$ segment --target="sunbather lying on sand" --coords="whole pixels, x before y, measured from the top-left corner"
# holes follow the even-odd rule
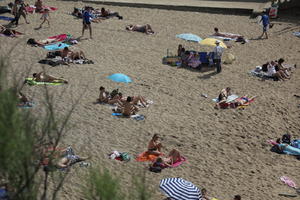
[[[108,18],[112,17],[116,17],[121,20],[122,19],[124,18],[118,14],[120,13],[116,12],[113,12],[107,9],[107,10],[103,7],[101,8],[101,12],[100,16],[103,17]]]
[[[161,151],[162,145],[159,140],[159,136],[158,134],[154,134],[148,145],[148,149],[147,153],[155,155],[161,155]]]
[[[214,36],[218,36],[222,37],[235,39],[239,38],[243,38],[243,36],[238,34],[224,33],[219,32],[219,29],[218,28],[214,28],[214,32],[215,31],[213,35]]]
[[[41,73],[34,73],[33,76],[33,80],[37,82],[43,82],[58,83],[66,83],[66,84],[69,82],[61,78],[57,78],[50,75],[48,75],[44,72],[39,72]]]
[[[85,54],[84,55],[83,51],[79,51],[77,52],[69,50],[69,49],[70,48],[66,47],[62,50],[61,51],[61,57],[64,58],[70,58],[72,60],[82,59],[86,59]]]
[[[240,106],[244,105],[250,102],[256,98],[256,96],[254,96],[250,98],[249,99],[247,95],[246,95],[233,101],[232,103],[235,104],[236,108],[238,106]]]
[[[0,26],[0,34],[2,34],[6,36],[15,37],[17,32],[15,30],[9,29],[1,25]]]
[[[29,45],[36,46],[40,46],[44,47],[43,46],[59,42],[57,39],[49,39],[41,40],[37,40],[33,38],[29,38],[31,39],[28,39],[27,44]]]
[[[105,89],[102,85],[99,89],[100,91],[99,98],[97,100],[101,103],[116,104],[117,104],[120,106],[124,104],[122,103],[117,95],[112,98],[111,97],[109,94],[109,92],[105,91]]]
[[[149,24],[143,25],[133,25],[131,24],[126,26],[126,30],[131,31],[135,31],[144,33],[149,34],[154,34],[154,32]]]

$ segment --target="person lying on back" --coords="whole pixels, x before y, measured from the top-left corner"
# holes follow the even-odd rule
[[[38,73],[34,73],[33,76],[33,80],[37,82],[43,82],[58,83],[67,83],[69,82],[63,79],[54,77],[45,73],[46,72],[40,72]]]

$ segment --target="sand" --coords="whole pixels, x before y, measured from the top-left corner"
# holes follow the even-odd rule
[[[49,36],[64,33],[70,33],[77,37],[81,35],[82,21],[67,14],[75,7],[81,7],[85,4],[77,2],[63,2],[53,0],[45,4],[58,7],[58,11],[51,13],[51,29],[46,24],[41,30],[34,30],[40,23],[39,14],[29,15],[30,24],[26,25],[22,18],[17,30],[27,34],[17,39],[0,37],[0,52],[2,56],[13,48],[9,59],[17,78],[22,78],[28,74],[45,70],[50,74],[70,80],[68,85],[48,87],[54,98],[58,116],[64,115],[79,97],[79,102],[70,120],[69,132],[64,136],[63,143],[71,146],[82,155],[92,155],[91,166],[100,165],[122,174],[122,182],[125,188],[135,174],[144,171],[146,164],[132,161],[126,164],[108,159],[106,154],[113,150],[125,151],[134,156],[146,149],[148,141],[154,133],[161,134],[165,153],[176,147],[189,161],[178,168],[164,170],[160,175],[146,171],[146,177],[154,199],[160,199],[164,197],[158,188],[160,179],[168,177],[181,177],[192,182],[201,188],[206,188],[210,196],[221,199],[231,199],[233,195],[240,194],[245,199],[282,199],[277,193],[293,193],[293,190],[280,182],[279,176],[286,175],[300,184],[299,163],[294,157],[270,152],[270,145],[265,142],[269,139],[274,139],[289,131],[295,138],[300,138],[299,107],[300,100],[292,96],[300,93],[300,69],[295,70],[290,81],[282,82],[262,81],[258,78],[249,76],[248,71],[268,61],[284,57],[287,63],[299,63],[300,40],[292,35],[293,30],[299,30],[299,24],[282,20],[277,22],[271,31],[269,40],[252,40],[244,45],[238,43],[226,51],[235,55],[237,59],[232,65],[223,65],[223,72],[217,75],[212,71],[202,73],[197,71],[163,65],[161,61],[169,48],[175,54],[179,43],[197,50],[211,50],[195,44],[189,44],[174,37],[177,33],[194,33],[204,38],[213,32],[213,27],[218,27],[222,31],[242,34],[248,38],[257,38],[261,33],[261,28],[250,17],[202,13],[119,7],[108,7],[124,16],[124,20],[110,19],[98,24],[92,24],[94,36],[93,40],[85,39],[70,49],[83,50],[89,59],[93,60],[95,64],[50,67],[36,63],[48,53],[41,48],[26,46],[27,38],[43,39]],[[110,107],[103,105],[94,105],[100,85],[110,90],[117,88],[125,95],[142,95],[155,102],[149,108],[141,109],[139,113],[145,115],[146,119],[142,121],[112,117]],[[215,110],[211,99],[216,97],[221,89],[230,86],[235,94],[257,96],[256,101],[244,110],[229,109],[225,110]],[[71,170],[69,178],[60,194],[60,199],[78,199],[82,196],[81,189],[88,169],[75,167]],[[25,86],[22,90],[38,104],[31,110],[37,113],[43,112],[43,99],[40,94],[44,88]],[[125,31],[126,24],[145,24],[150,23],[157,34],[150,36]],[[128,84],[114,83],[105,77],[113,73],[125,73],[133,79],[133,83]],[[201,97],[201,93],[207,94],[208,98]],[[1,6],[9,1],[1,1]],[[92,5],[100,9],[102,5]]]

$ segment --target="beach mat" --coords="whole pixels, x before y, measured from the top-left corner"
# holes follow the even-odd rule
[[[132,115],[129,117],[135,120],[140,121],[145,119],[145,116],[144,115],[137,114],[133,115]],[[126,116],[125,116],[121,113],[112,113],[112,116],[122,117],[126,118],[130,118]]]
[[[20,105],[22,104],[17,105],[18,108],[31,108],[35,106],[35,103],[33,102],[27,102],[27,103]]]
[[[142,153],[137,156],[136,159],[137,162],[152,162],[156,160],[159,156],[151,154],[150,154],[146,151]]]
[[[15,18],[4,16],[0,16],[0,20],[11,21]]]
[[[28,6],[25,7],[25,8],[27,12],[32,13],[35,11],[36,7],[32,5]],[[58,8],[47,6],[42,6],[44,10],[45,9],[47,8],[51,11],[56,11]]]
[[[185,162],[186,162],[186,158],[182,156],[181,157],[180,159],[179,159],[171,165],[171,168],[174,168],[179,166]],[[165,166],[165,168],[168,168],[168,166]]]
[[[65,48],[65,47],[69,47],[71,45],[64,43],[60,42],[58,43],[52,44],[44,46],[45,49],[51,51],[59,50]]]
[[[226,103],[228,103],[235,100],[239,98],[237,95],[233,94],[229,96],[228,97]],[[218,98],[213,98],[215,99],[211,99],[215,102],[218,103],[218,101],[219,103]]]
[[[63,41],[67,39],[72,37],[72,35],[68,34],[61,34],[59,35],[53,36],[46,38],[49,39],[54,39],[59,42],[59,41]]]
[[[30,85],[61,85],[65,83],[58,82],[54,83],[48,82],[38,82],[33,80],[33,78],[25,78],[25,82]]]

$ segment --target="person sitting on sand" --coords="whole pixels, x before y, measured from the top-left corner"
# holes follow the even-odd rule
[[[1,25],[0,26],[0,34],[2,34],[6,36],[15,37],[17,33],[16,31],[5,27]]]
[[[148,151],[147,151],[149,154],[158,155],[158,156],[161,155],[161,151],[162,145],[160,141],[159,142],[159,138],[160,138],[158,134],[154,134],[151,140],[149,141],[148,146]]]
[[[143,25],[133,25],[131,24],[126,26],[126,30],[131,31],[135,31],[144,33],[149,34],[154,34],[154,32],[149,24]]]
[[[17,95],[18,101],[19,101],[18,106],[22,106],[20,107],[25,106],[31,107],[33,106],[32,102],[28,101],[30,100],[22,93],[20,91]]]
[[[221,90],[220,94],[219,94],[215,108],[219,108],[221,104],[225,103],[227,100],[228,96],[232,95],[231,94],[231,88],[229,87],[226,88]]]
[[[278,78],[280,80],[290,79],[289,78],[283,71],[280,71],[282,70],[276,71],[276,63],[273,61],[271,61],[267,66],[268,71],[267,72],[268,76]]]
[[[72,13],[70,13],[74,16],[79,17],[77,18],[82,18],[83,16],[82,11],[79,9],[74,7],[74,9]]]
[[[107,9],[107,10],[103,7],[101,8],[101,12],[100,16],[105,18],[116,17],[121,20],[124,18],[118,14],[120,13],[116,12],[111,12],[111,11]]]
[[[163,159],[164,161],[167,165],[167,166],[171,166],[177,161],[181,159],[181,156],[179,151],[175,149],[174,149],[172,150],[171,150],[167,157]]]
[[[70,58],[71,60],[86,59],[85,54],[84,55],[83,51],[79,51],[77,52],[69,50],[69,49],[70,48],[66,47],[62,50],[61,51],[61,57],[64,58]]]
[[[43,4],[42,0],[37,0],[34,5],[36,8],[35,7],[35,12],[39,13],[39,12],[43,11]]]
[[[66,84],[69,82],[63,79],[54,77],[50,75],[48,75],[44,72],[40,72],[38,73],[34,73],[33,76],[33,80],[37,82],[42,82],[57,83],[66,83]]]
[[[278,61],[277,63],[276,61],[277,65],[275,67],[276,71],[280,71],[284,72],[287,77],[290,78],[290,72],[292,69],[292,67],[290,66],[288,67],[283,64],[285,60],[282,58],[281,57]],[[296,67],[296,65],[293,66]]]
[[[188,58],[187,59],[187,66],[191,67],[192,68],[200,68],[201,64],[201,62],[197,54],[193,52],[190,52],[190,54]]]
[[[102,86],[101,85],[99,89],[100,91],[99,97],[98,100],[97,98],[98,102],[103,103],[114,104],[118,104],[119,106],[123,105],[123,104],[119,99],[118,95],[117,95],[112,98],[109,96],[109,92],[105,91],[105,88]]]
[[[241,200],[241,196],[239,195],[235,195],[233,199],[234,200]]]
[[[134,105],[132,101],[132,97],[128,96],[126,100],[123,104],[122,108],[122,112],[123,116],[129,117],[129,116],[137,114],[135,113],[138,112],[138,108]]]

